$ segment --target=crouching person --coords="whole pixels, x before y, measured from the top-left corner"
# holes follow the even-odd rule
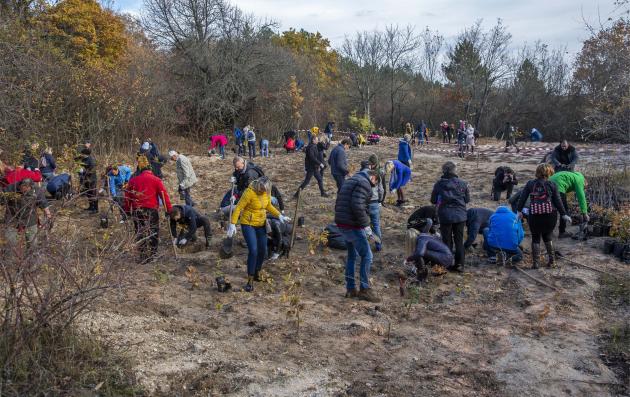
[[[70,196],[72,187],[71,182],[71,176],[66,173],[62,173],[64,174],[56,175],[49,179],[46,185],[46,189],[51,196],[56,200],[68,199]]]
[[[27,248],[25,249],[31,249],[35,247],[37,243],[38,225],[44,225],[44,223],[39,221],[38,217],[37,208],[41,209],[45,213],[47,222],[49,226],[51,225],[52,215],[49,208],[49,204],[42,190],[36,186],[35,182],[31,178],[26,178],[19,182],[7,186],[4,190],[5,195],[0,196],[0,202],[6,205],[5,217],[6,231],[6,237],[9,243],[13,245],[18,245],[23,237]]]
[[[501,205],[490,218],[489,223],[489,228],[484,229],[484,248],[488,254],[490,263],[498,263],[502,266],[505,265],[506,260],[510,260],[513,264],[521,261],[523,257],[522,252],[519,246],[524,237],[524,232],[522,224],[516,214],[507,207]]]
[[[415,265],[415,275],[419,281],[424,281],[428,274],[428,267],[434,265],[439,265],[443,266],[447,269],[453,267],[454,261],[454,256],[450,249],[442,242],[440,238],[429,233],[431,226],[431,222],[427,222],[424,228],[417,236],[415,244],[415,249],[411,255],[407,258],[406,263]]]
[[[197,239],[196,232],[199,227],[203,228],[205,240],[205,245],[206,249],[210,249],[210,243],[212,235],[209,218],[200,214],[192,207],[188,205],[174,205],[169,213],[171,234],[176,245],[180,247],[183,247],[190,242],[195,242]],[[177,224],[185,226],[186,227],[177,234]]]
[[[290,222],[282,222],[277,218],[267,216],[268,228],[267,232],[268,236],[268,251],[270,255],[269,259],[273,261],[278,259],[281,255],[286,254],[290,244],[289,240],[292,232],[292,226]]]

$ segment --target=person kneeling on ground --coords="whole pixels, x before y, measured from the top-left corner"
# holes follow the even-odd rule
[[[426,222],[423,229],[417,237],[413,254],[407,258],[406,263],[415,265],[415,269],[412,269],[412,273],[414,273],[419,281],[424,281],[428,274],[428,267],[434,265],[440,265],[446,268],[451,268],[454,262],[454,258],[450,249],[442,242],[440,238],[429,233],[431,226],[431,222]]]
[[[412,214],[408,219],[407,224],[407,229],[415,229],[421,233],[427,223],[429,226],[428,233],[436,235],[440,225],[438,220],[436,207],[433,205],[427,205],[429,206],[424,206],[416,210]]]
[[[259,274],[266,256],[267,244],[266,219],[268,211],[274,217],[278,218],[282,222],[286,222],[291,219],[283,215],[272,205],[271,198],[271,182],[266,176],[262,176],[251,183],[240,198],[232,214],[227,233],[227,237],[233,237],[236,232],[236,224],[240,219],[242,233],[244,237],[248,248],[247,269],[248,276],[247,283],[244,289],[247,292],[253,292],[253,281],[260,281]]]
[[[484,248],[488,254],[490,263],[498,263],[502,266],[505,265],[506,260],[510,260],[514,263],[521,261],[523,256],[519,246],[524,237],[524,231],[521,223],[515,213],[511,211],[508,207],[500,206],[490,218],[489,223],[489,227],[483,230],[484,240]],[[501,255],[501,260],[496,259],[498,255]]]
[[[51,177],[46,185],[46,189],[49,193],[55,200],[59,200],[66,199],[70,197],[72,187],[71,184],[71,176],[67,172]]]
[[[559,145],[555,147],[551,155],[550,160],[554,167],[554,172],[567,171],[574,171],[577,162],[579,158],[577,151],[574,147],[567,142],[567,140],[563,140]]]
[[[499,201],[501,196],[501,192],[506,191],[506,199],[509,200],[512,194],[513,188],[518,182],[516,176],[514,172],[510,167],[504,166],[499,166],[495,171],[495,177],[493,181],[492,196],[493,201]]]
[[[171,234],[174,243],[180,247],[184,247],[187,243],[197,241],[196,233],[198,227],[203,227],[205,240],[205,245],[206,249],[210,249],[210,243],[212,235],[209,218],[200,214],[192,207],[188,205],[174,205],[169,213]],[[187,230],[182,229],[178,235],[177,230],[177,224],[186,226]]]
[[[290,222],[281,222],[279,219],[267,216],[267,221],[269,226],[270,232],[268,230],[268,252],[272,253],[271,254],[269,259],[273,261],[277,259],[282,255],[286,253],[289,248],[290,242],[290,238],[292,230],[292,226]]]
[[[486,208],[471,208],[467,210],[467,218],[466,222],[467,230],[467,239],[464,244],[464,248],[467,249],[472,246],[476,246],[475,242],[476,238],[479,234],[483,235],[483,230],[489,226],[489,221],[490,217],[494,214],[494,211]]]
[[[371,290],[369,282],[370,267],[373,258],[368,239],[373,238],[376,242],[380,242],[373,233],[370,227],[371,220],[369,215],[368,206],[372,193],[372,187],[376,186],[379,174],[373,170],[367,170],[356,174],[344,182],[336,198],[335,211],[335,222],[346,243],[347,251],[347,257],[345,274],[346,286],[346,298],[357,298],[371,302],[379,302],[380,300]],[[356,291],[355,280],[355,264],[357,256],[361,256],[360,273],[360,291]]]

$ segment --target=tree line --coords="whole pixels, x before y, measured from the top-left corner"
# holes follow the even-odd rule
[[[481,20],[465,28],[451,44],[437,31],[393,24],[383,29],[350,33],[337,49],[319,33],[292,29],[279,33],[275,22],[260,19],[223,0],[145,0],[140,18],[121,14],[94,0],[63,0],[53,3],[36,0],[0,0],[0,133],[5,149],[39,139],[56,148],[88,137],[99,142],[101,151],[135,147],[137,138],[170,134],[205,140],[211,133],[249,124],[256,127],[261,135],[278,141],[283,131],[321,126],[332,119],[339,128],[366,131],[377,128],[395,134],[403,130],[406,122],[425,123],[434,131],[442,121],[469,120],[483,136],[494,136],[508,120],[525,131],[536,127],[550,140],[565,138],[609,142],[630,142],[630,23],[627,0],[616,1],[618,16],[594,28],[574,60],[568,59],[563,49],[554,49],[541,42],[518,47],[501,19],[488,28]]]

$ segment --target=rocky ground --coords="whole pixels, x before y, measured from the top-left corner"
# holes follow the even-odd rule
[[[435,145],[415,153],[413,179],[406,192],[409,202],[403,209],[388,205],[383,208],[384,251],[375,255],[371,278],[382,303],[377,304],[345,299],[343,279],[345,252],[314,246],[322,228],[332,221],[335,196],[320,198],[314,181],[305,191],[302,212],[307,221],[289,258],[265,263],[266,282],[257,284],[254,293],[238,292],[245,280],[246,249],[235,243],[235,257],[223,261],[217,254],[224,232],[215,221],[212,251],[183,252],[175,260],[166,229],[162,228],[162,257],[154,264],[133,268],[134,288],[111,295],[85,322],[85,327],[110,340],[132,355],[138,379],[149,395],[318,396],[463,396],[611,396],[628,394],[628,362],[606,366],[605,335],[612,324],[628,324],[628,289],[621,290],[620,296],[602,297],[602,274],[564,262],[556,269],[528,270],[530,274],[555,287],[555,291],[533,281],[516,270],[487,265],[485,255],[479,250],[469,252],[464,273],[431,276],[427,283],[401,297],[395,271],[403,261],[405,220],[415,208],[427,204],[433,182],[439,177],[441,164],[448,158],[457,162],[460,176],[470,183],[472,206],[497,207],[489,200],[493,171],[499,165],[511,165],[523,182],[530,178],[545,150],[526,150],[521,154],[502,154],[502,148],[483,146],[481,155],[458,160],[447,145]],[[192,161],[200,181],[193,193],[202,211],[212,215],[229,184],[231,161],[192,155]],[[629,267],[601,253],[601,238],[582,243],[562,239],[558,244],[560,250],[578,261],[619,277],[627,277]],[[303,155],[278,153],[274,157],[256,160],[287,197],[295,191],[303,175]],[[383,160],[396,157],[396,141],[387,139],[380,145],[350,150],[349,159],[354,168],[373,151]],[[585,146],[582,167],[603,158],[624,159],[615,147],[607,152]],[[213,280],[222,274],[235,286],[235,291],[219,293]],[[175,192],[174,166],[165,167],[170,192]],[[327,191],[334,192],[334,182],[328,172],[325,178]],[[294,201],[288,203],[288,215],[293,216]]]

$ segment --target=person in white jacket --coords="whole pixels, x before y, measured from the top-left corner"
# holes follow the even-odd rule
[[[197,178],[190,161],[186,156],[180,154],[174,150],[169,151],[169,153],[171,160],[176,162],[176,172],[178,180],[178,191],[180,195],[180,199],[184,200],[186,205],[195,206],[195,204],[190,193],[190,189],[197,183]]]
[[[471,153],[474,153],[475,141],[475,130],[473,126],[469,124],[465,131],[466,139],[466,150],[468,153],[469,149]]]

